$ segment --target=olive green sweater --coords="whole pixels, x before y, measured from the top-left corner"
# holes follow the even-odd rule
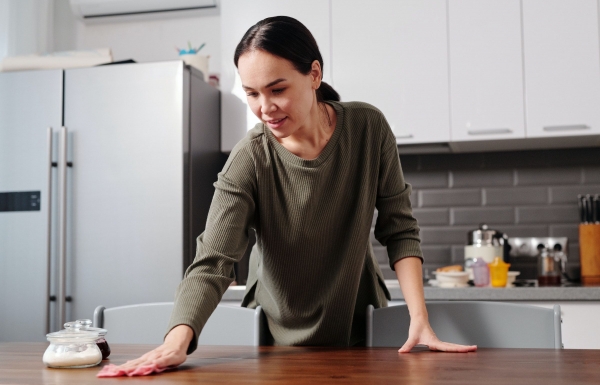
[[[410,199],[411,186],[404,181],[394,135],[381,111],[368,103],[327,101],[337,113],[337,123],[330,140],[316,159],[306,160],[296,156],[280,144],[265,125],[259,123],[235,146],[218,178],[205,230],[197,239],[197,252],[176,292],[175,306],[168,330],[180,324],[190,325],[195,334],[187,353],[196,350],[197,337],[235,276],[233,267],[242,257],[248,245],[249,231],[255,230],[257,242],[250,258],[250,272],[243,306],[251,307],[262,306],[274,345],[312,345],[351,346],[364,340],[366,306],[370,303],[377,308],[385,306],[390,298],[371,246],[370,231],[375,208],[378,212],[374,236],[387,248],[390,266],[405,256],[422,256],[418,225],[412,214]]]

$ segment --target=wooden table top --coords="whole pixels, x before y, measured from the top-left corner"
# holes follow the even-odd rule
[[[84,369],[47,369],[42,362],[42,356],[48,344],[40,343],[0,343],[0,384],[102,384],[151,382],[155,384],[185,384],[189,383],[230,384],[324,384],[329,383],[350,384],[381,383],[450,384],[598,384],[600,380],[600,350],[501,349],[483,349],[470,353],[453,353],[431,352],[423,348],[418,348],[407,354],[401,354],[394,348],[277,347],[273,346],[253,347],[200,346],[179,369],[147,377],[115,378],[97,379],[96,375],[101,367],[107,363],[120,364],[139,356],[150,349],[150,345],[111,345],[112,353],[109,361],[103,361],[100,366]]]

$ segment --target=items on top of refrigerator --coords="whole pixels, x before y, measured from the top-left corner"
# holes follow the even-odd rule
[[[4,58],[0,63],[0,71],[4,72],[11,71],[49,69],[60,69],[89,67],[112,62],[113,58],[112,53],[110,48],[99,49],[72,51],[68,51],[8,57]]]

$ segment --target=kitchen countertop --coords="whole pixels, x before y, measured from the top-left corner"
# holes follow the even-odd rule
[[[576,286],[554,287],[525,287],[503,288],[479,288],[475,287],[459,288],[444,288],[434,287],[426,285],[424,288],[425,300],[475,300],[498,301],[600,301],[600,286],[591,287]],[[245,286],[233,286],[228,288],[222,299],[224,301],[242,301],[245,290]],[[393,301],[402,301],[404,298],[397,281],[385,281]]]

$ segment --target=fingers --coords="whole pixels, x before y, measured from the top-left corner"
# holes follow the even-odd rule
[[[462,353],[469,352],[473,352],[477,350],[477,345],[463,345],[451,343],[444,342],[437,340],[426,344],[431,351],[454,352],[458,352]],[[406,343],[397,351],[401,353],[406,353],[410,352],[413,347],[419,343],[417,339],[409,338]]]
[[[438,341],[429,344],[429,349],[433,351],[456,352],[462,352],[460,353],[468,352],[472,352],[477,350],[477,345],[463,345],[451,343],[443,342],[438,340]]]
[[[397,351],[401,353],[406,353],[410,352],[413,347],[417,344],[417,340],[415,338],[411,338],[409,337],[405,344]]]
[[[151,366],[159,368],[163,368],[177,366],[186,361],[186,352],[178,352],[174,350],[161,346],[153,350],[136,359],[128,361],[117,368],[122,369],[129,369],[147,367]]]

